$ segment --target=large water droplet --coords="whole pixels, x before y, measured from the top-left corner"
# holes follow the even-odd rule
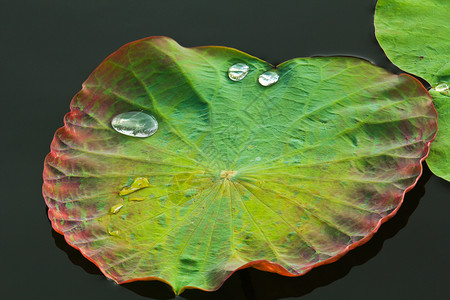
[[[261,85],[264,86],[270,86],[276,83],[279,79],[279,75],[271,70],[260,75],[258,80]]]
[[[239,81],[246,77],[249,71],[249,66],[243,63],[238,63],[231,66],[228,71],[228,75],[231,80],[235,81]]]
[[[118,132],[128,136],[137,137],[148,137],[152,135],[157,131],[158,127],[158,123],[156,119],[152,116],[142,112],[136,111],[131,112],[126,112],[118,115],[113,118],[111,122],[112,127]]]
[[[440,92],[448,92],[449,90],[449,85],[446,83],[442,83],[438,84],[435,88],[434,87],[435,91]]]

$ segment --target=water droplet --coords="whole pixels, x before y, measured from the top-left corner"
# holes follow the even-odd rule
[[[449,90],[449,85],[446,83],[442,83],[438,84],[435,88],[434,87],[435,91],[440,92],[448,92]]]
[[[108,228],[107,231],[109,235],[113,236],[117,236],[119,235],[119,231],[115,230],[111,230],[111,228]]]
[[[249,66],[243,63],[238,63],[231,66],[228,71],[228,75],[231,80],[235,81],[239,81],[246,77],[249,71]]]
[[[117,204],[115,205],[110,208],[110,212],[111,214],[115,214],[120,211],[120,210],[123,206],[123,204]]]
[[[132,201],[143,201],[146,199],[143,197],[131,197],[127,200]]]
[[[260,158],[259,156],[255,158],[255,161],[260,161],[261,160],[261,156]]]
[[[124,196],[132,193],[139,190],[144,188],[150,186],[150,184],[147,177],[139,177],[134,179],[130,186],[126,186],[122,188],[122,189],[119,193],[120,196]]]
[[[260,75],[258,80],[261,85],[264,86],[270,86],[276,83],[279,79],[279,75],[271,70]]]
[[[157,131],[158,127],[158,122],[154,117],[143,112],[135,111],[131,112],[127,112],[117,115],[113,118],[111,122],[111,126],[118,132],[128,136],[137,137],[148,137],[152,135]]]

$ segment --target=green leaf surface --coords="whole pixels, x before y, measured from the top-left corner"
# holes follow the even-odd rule
[[[436,131],[436,114],[430,97],[418,81],[407,75],[394,75],[361,59],[342,57],[299,58],[288,61],[275,68],[266,62],[231,48],[217,47],[184,48],[169,38],[155,37],[127,44],[106,59],[89,77],[71,103],[71,112],[65,116],[65,126],[57,131],[45,162],[43,191],[53,228],[64,235],[68,243],[79,250],[99,267],[106,276],[120,283],[136,280],[157,279],[170,284],[176,293],[190,287],[214,291],[237,269],[249,266],[289,276],[301,275],[314,267],[334,261],[351,249],[367,241],[387,219],[393,216],[403,201],[404,193],[414,185],[421,173],[421,165]],[[111,122],[116,115],[139,110],[157,119],[159,127],[155,134],[145,139],[120,134],[112,128]],[[237,62],[249,65],[248,75],[240,81],[230,80],[226,71]],[[266,71],[275,71],[279,76],[278,82],[266,87],[258,84],[258,77]]]
[[[431,88],[430,93],[432,96],[435,107],[438,112],[438,133],[430,150],[429,157],[425,160],[434,174],[447,180],[450,181],[450,94],[448,91],[445,93],[438,92]]]
[[[448,90],[441,92],[435,92],[436,86],[444,84],[450,85],[450,1],[446,0],[379,0],[377,4],[375,18],[376,36],[381,46],[390,60],[401,69],[421,77],[428,81],[433,88],[429,91],[433,96],[436,108],[439,115],[438,125],[440,130],[431,148],[427,163],[432,171],[438,176],[450,181],[450,132],[449,107],[450,95]]]

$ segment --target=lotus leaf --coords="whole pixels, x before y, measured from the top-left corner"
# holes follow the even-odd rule
[[[361,59],[345,57],[324,57],[292,59],[275,67],[259,59],[231,48],[213,47],[184,48],[167,37],[152,37],[125,45],[106,59],[89,77],[71,102],[71,111],[65,117],[65,126],[57,131],[45,162],[43,191],[53,228],[64,235],[68,243],[97,265],[105,275],[119,283],[157,279],[169,283],[177,294],[188,288],[215,290],[237,269],[251,267],[290,276],[300,275],[317,266],[335,261],[350,250],[368,241],[382,223],[394,215],[403,201],[405,192],[414,186],[422,170],[421,162],[425,158],[436,131],[436,114],[431,98],[421,84],[410,75],[394,75]],[[116,116],[128,112],[148,114],[158,122],[158,130],[149,137],[135,137],[115,131],[111,123]],[[239,63],[248,66],[248,75],[232,80],[228,77],[228,68]],[[257,78],[269,70],[279,75],[278,81],[269,86],[260,85]]]
[[[446,0],[379,0],[377,4],[375,18],[376,36],[389,59],[400,68],[423,78],[431,84],[432,88],[430,92],[433,96],[435,105],[439,115],[438,125],[439,132],[431,148],[429,156],[426,161],[432,171],[439,176],[450,182],[450,93],[448,88],[450,81],[450,1]]]

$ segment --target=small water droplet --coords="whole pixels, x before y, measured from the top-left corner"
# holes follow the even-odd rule
[[[124,196],[132,193],[139,190],[147,187],[151,185],[150,184],[148,178],[144,177],[138,177],[134,179],[130,186],[126,186],[122,188],[122,189],[119,193],[120,196]]]
[[[146,199],[143,197],[129,197],[129,199],[127,200],[132,201],[143,201]]]
[[[110,208],[110,212],[111,214],[115,214],[120,211],[120,210],[123,206],[123,204],[117,204],[115,205]]]
[[[260,75],[258,80],[261,85],[264,86],[270,86],[276,83],[279,79],[279,75],[271,70]]]
[[[114,117],[111,122],[111,126],[118,132],[125,135],[135,137],[148,137],[152,135],[157,131],[158,127],[158,122],[154,117],[143,112],[135,111],[118,114]]]
[[[117,236],[119,235],[119,231],[115,230],[113,230],[110,228],[108,228],[107,231],[109,235],[113,236]]]
[[[449,90],[449,85],[446,83],[442,83],[438,84],[435,88],[434,87],[435,91],[440,92],[448,92]]]
[[[228,75],[231,80],[235,81],[239,81],[246,77],[249,71],[249,66],[243,63],[238,63],[231,66],[228,71]]]
[[[261,160],[261,156],[260,158],[259,156],[255,158],[255,161],[260,161]]]

